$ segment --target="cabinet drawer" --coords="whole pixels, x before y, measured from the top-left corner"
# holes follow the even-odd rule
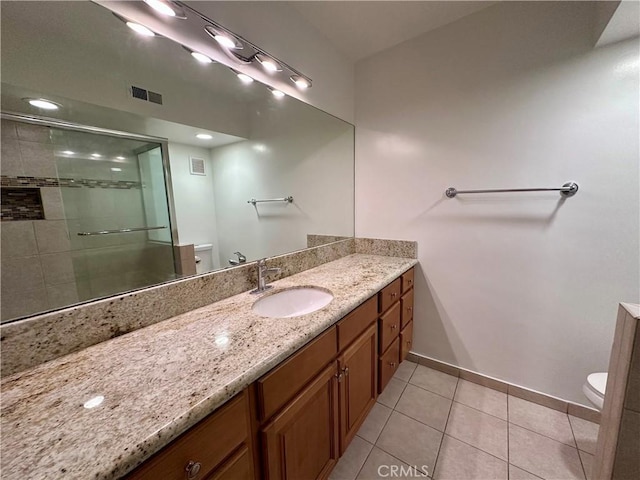
[[[379,312],[384,312],[394,303],[399,300],[401,291],[401,278],[398,278],[382,290],[379,294]]]
[[[236,453],[211,475],[206,480],[253,480],[253,472],[252,457],[247,447],[243,446]]]
[[[248,399],[246,390],[223,406],[155,455],[126,477],[129,480],[156,480],[160,478],[164,480],[183,480],[187,478],[186,471],[187,465],[191,462],[200,463],[199,473],[191,478],[197,480],[203,479],[229,455],[247,439],[249,431],[248,422]]]
[[[338,346],[338,350],[341,351],[354,341],[377,317],[377,295],[376,295],[357,308],[337,323]]]
[[[401,297],[401,306],[402,310],[401,319],[401,325],[403,329],[413,318],[414,292],[414,290],[412,289]]]
[[[409,322],[402,330],[400,334],[400,362],[406,359],[407,355],[410,351],[412,346],[413,328],[413,322]]]
[[[299,391],[326,365],[337,355],[337,335],[335,326],[331,328],[291,357],[283,362],[277,367],[257,381],[258,393],[258,407],[260,420],[264,421],[270,417],[282,407]]]
[[[401,312],[400,304],[398,301],[389,311],[380,317],[379,322],[379,351],[384,352],[398,335],[400,330]]]
[[[399,338],[396,339],[384,354],[379,360],[379,393],[383,393],[382,392],[398,368],[399,362],[400,346]]]
[[[411,268],[411,269],[403,274],[401,278],[402,280],[402,293],[406,292],[412,288],[414,284],[414,268]]]

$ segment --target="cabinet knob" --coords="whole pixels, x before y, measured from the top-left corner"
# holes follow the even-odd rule
[[[188,479],[190,480],[195,478],[199,473],[201,469],[201,463],[193,461],[189,461],[185,469],[186,474]]]
[[[347,367],[346,366],[343,370],[344,376],[348,376],[349,374],[349,368]]]
[[[389,364],[393,369],[396,365],[396,363],[394,362],[390,362]]]
[[[393,330],[397,328],[397,325],[393,324],[390,326],[391,330]]]
[[[412,307],[408,307],[407,309],[409,312],[413,312],[411,311],[413,310]]]
[[[397,295],[397,293],[393,292],[389,295],[391,295],[391,298],[395,298]]]
[[[340,373],[335,375],[336,379],[337,377],[338,382],[341,382],[343,377],[343,373],[342,372]]]

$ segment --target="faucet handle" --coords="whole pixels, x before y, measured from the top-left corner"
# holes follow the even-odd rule
[[[262,259],[257,260],[257,266],[260,267],[266,267],[266,258],[262,258]]]

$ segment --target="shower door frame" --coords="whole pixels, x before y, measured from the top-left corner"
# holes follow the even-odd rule
[[[165,138],[127,132],[80,124],[47,117],[43,117],[18,113],[1,111],[0,116],[3,119],[26,123],[82,132],[109,136],[126,139],[152,142],[160,144],[162,159],[165,187],[167,198],[171,234],[172,248],[179,244],[172,181],[169,158],[168,139]],[[175,271],[178,267],[174,249],[173,253]]]

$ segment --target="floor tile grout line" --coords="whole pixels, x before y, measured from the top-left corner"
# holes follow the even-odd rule
[[[487,415],[505,422],[508,422],[508,413],[507,415],[507,419],[502,418],[484,411],[459,401],[456,401],[454,398],[453,402],[459,404],[476,411]]]
[[[528,473],[533,476],[542,480],[546,480],[544,478],[539,476],[540,475],[535,474],[524,468],[515,464],[510,463],[507,465],[511,465],[515,467]]]
[[[579,460],[582,468],[583,476],[585,480],[587,479],[586,470],[584,463],[581,456],[580,455],[577,441],[576,436],[573,425],[570,419],[568,413],[567,415],[567,420],[569,423],[573,438],[576,445],[576,448]]]
[[[541,436],[554,441],[570,448],[574,448],[574,449],[578,450],[577,445],[572,445],[568,444],[549,436],[531,429],[518,424],[519,423],[511,422],[507,422],[510,424],[523,429]],[[575,438],[574,441],[575,443]]]
[[[419,388],[423,390],[451,401],[453,401],[453,397],[448,397],[441,394],[428,389],[419,385],[414,384],[410,382],[407,383],[417,388]],[[454,390],[454,396],[455,394],[455,388]],[[457,389],[457,385],[456,383],[456,387]],[[453,377],[456,378],[458,377]]]
[[[366,457],[362,465],[358,470],[355,476],[355,479],[353,480],[357,480],[357,479],[365,465],[372,453],[374,448],[375,448],[375,444],[372,444],[372,447]],[[363,439],[363,440],[368,443],[365,439]]]
[[[432,477],[434,477],[436,468],[440,454],[445,435],[446,430],[449,420],[451,412],[453,405],[453,399],[452,399],[447,416],[447,419],[445,423],[444,428],[443,434],[439,444],[438,449],[434,463]],[[458,376],[456,383],[453,394],[453,398],[455,398],[455,394],[457,390],[459,382],[459,378]]]

